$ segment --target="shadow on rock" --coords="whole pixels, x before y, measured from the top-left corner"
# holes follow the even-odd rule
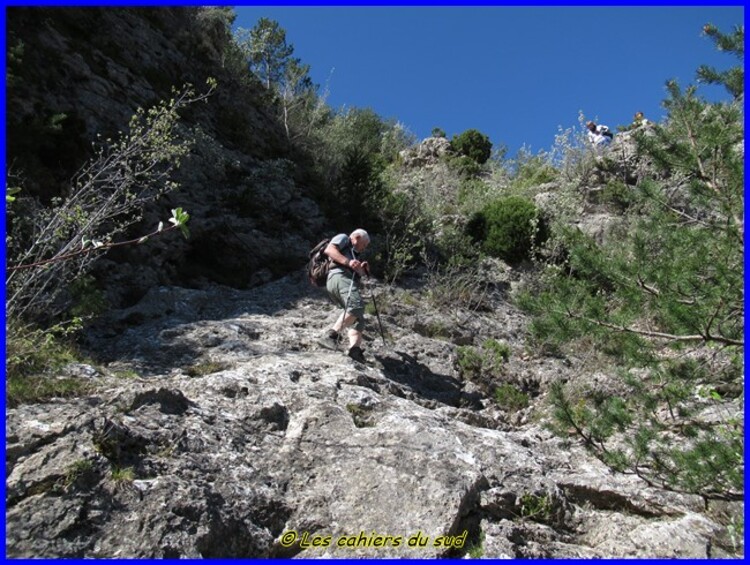
[[[381,356],[375,355],[376,359],[382,364],[384,375],[392,381],[409,388],[416,395],[424,399],[455,407],[479,405],[479,398],[473,398],[463,392],[461,382],[453,377],[443,374],[436,373],[409,354],[402,352],[395,352],[398,358],[388,355]]]

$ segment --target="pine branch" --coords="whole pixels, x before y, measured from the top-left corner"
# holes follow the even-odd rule
[[[621,325],[617,325],[606,322],[577,315],[567,310],[564,314],[573,319],[594,325],[624,333],[628,333],[653,338],[664,339],[675,342],[682,342],[686,343],[699,341],[704,342],[715,342],[729,345],[744,346],[744,340],[737,340],[721,336],[716,336],[709,334],[704,335],[700,334],[692,335],[679,335],[638,329]]]

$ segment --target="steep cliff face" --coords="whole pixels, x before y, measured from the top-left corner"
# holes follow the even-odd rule
[[[216,77],[220,88],[207,104],[190,108],[183,117],[183,130],[200,126],[197,143],[179,171],[180,190],[151,205],[137,231],[152,227],[178,205],[191,212],[191,239],[171,236],[108,254],[96,272],[108,290],[111,308],[86,331],[84,340],[93,364],[72,364],[47,378],[86,381],[85,396],[10,407],[6,414],[6,551],[9,557],[454,557],[458,556],[515,557],[732,557],[745,551],[726,518],[742,515],[742,501],[711,500],[659,489],[632,474],[615,474],[574,442],[550,433],[550,384],[570,381],[603,398],[622,385],[618,375],[592,372],[575,352],[566,358],[529,347],[527,317],[512,305],[511,293],[539,274],[491,260],[481,265],[482,309],[454,304],[438,312],[422,282],[406,279],[401,289],[372,284],[387,340],[379,337],[377,321],[369,314],[365,337],[366,365],[318,347],[315,341],[337,316],[323,292],[309,286],[299,270],[309,246],[328,224],[304,182],[305,173],[270,112],[262,89],[236,88],[221,66],[221,35],[208,33],[194,8],[122,9],[14,8],[8,11],[9,44],[24,47],[21,58],[11,64],[8,109],[9,158],[25,172],[27,192],[44,199],[63,193],[71,176],[88,155],[94,134],[116,135],[136,109],[167,97],[172,86]],[[608,174],[631,185],[641,165],[626,134],[612,143],[613,168],[590,177],[579,212],[581,230],[600,241],[615,237],[620,217],[602,200]],[[445,167],[435,161],[447,148],[439,141],[403,155],[414,168],[413,182],[428,185],[437,199],[450,189]],[[472,375],[460,367],[460,346],[477,345],[500,339],[509,352],[500,374]],[[537,203],[543,211],[555,208],[561,187],[553,182],[538,187]],[[494,397],[499,384],[513,385],[529,403],[516,408]],[[742,396],[727,404],[732,413],[742,414]]]
[[[47,200],[65,193],[74,174],[92,153],[91,144],[99,133],[105,139],[125,130],[137,107],[149,107],[170,96],[171,88],[189,83],[201,90],[209,76],[218,79],[218,89],[207,103],[188,108],[182,115],[181,129],[198,140],[177,174],[182,188],[150,206],[134,233],[144,233],[169,216],[169,209],[180,205],[191,214],[189,242],[177,236],[112,253],[99,266],[98,276],[108,282],[111,303],[117,307],[138,299],[154,284],[200,285],[210,280],[243,288],[299,268],[311,241],[317,238],[325,222],[307,188],[295,180],[305,176],[274,117],[262,86],[240,88],[233,76],[222,67],[222,55],[227,37],[209,29],[196,8],[12,8],[8,10],[8,44],[21,49],[10,63],[8,97],[8,162],[24,178],[24,194]]]
[[[632,475],[614,474],[582,449],[546,431],[540,410],[550,381],[579,378],[574,362],[523,350],[524,318],[497,292],[492,313],[458,312],[458,320],[426,314],[421,308],[390,308],[387,289],[375,286],[388,343],[379,338],[373,319],[366,335],[367,365],[354,362],[343,353],[319,349],[315,340],[336,315],[324,295],[293,275],[247,291],[218,287],[203,289],[155,288],[134,307],[108,313],[95,341],[103,366],[70,366],[68,372],[90,380],[97,391],[86,397],[11,408],[7,415],[7,554],[12,557],[420,557],[463,556],[472,548],[487,557],[726,557],[732,549],[725,530],[715,519],[722,506],[715,500],[707,512],[701,497],[665,492]],[[427,326],[439,324],[461,334],[462,340],[478,342],[490,335],[506,340],[513,347],[505,379],[529,390],[533,404],[517,412],[503,409],[457,370],[455,344],[428,335]]]

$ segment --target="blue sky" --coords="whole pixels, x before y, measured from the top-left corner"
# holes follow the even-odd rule
[[[420,139],[429,136],[434,127],[441,127],[450,137],[472,127],[481,131],[496,145],[505,144],[512,156],[524,144],[534,152],[551,148],[559,127],[578,127],[578,111],[612,128],[630,123],[635,112],[641,109],[649,119],[660,120],[665,114],[660,102],[666,97],[665,82],[673,77],[683,85],[695,83],[695,71],[702,63],[725,69],[740,63],[733,55],[719,52],[709,38],[700,36],[703,24],[710,22],[726,33],[745,22],[743,6],[709,7],[656,7],[652,6],[604,7],[536,7],[274,6],[237,6],[235,27],[251,28],[261,16],[276,20],[287,31],[287,41],[295,46],[295,56],[311,66],[313,81],[329,88],[328,103],[335,108],[348,107],[370,108],[384,118],[397,119]],[[701,87],[701,92],[710,99],[725,99],[725,91],[718,87]]]

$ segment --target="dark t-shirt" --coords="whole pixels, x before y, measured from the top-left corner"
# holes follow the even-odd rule
[[[337,235],[331,239],[331,243],[335,245],[343,255],[349,259],[356,259],[356,255],[348,235],[343,233]],[[334,273],[341,273],[350,272],[352,271],[334,263],[329,270],[329,277]]]

